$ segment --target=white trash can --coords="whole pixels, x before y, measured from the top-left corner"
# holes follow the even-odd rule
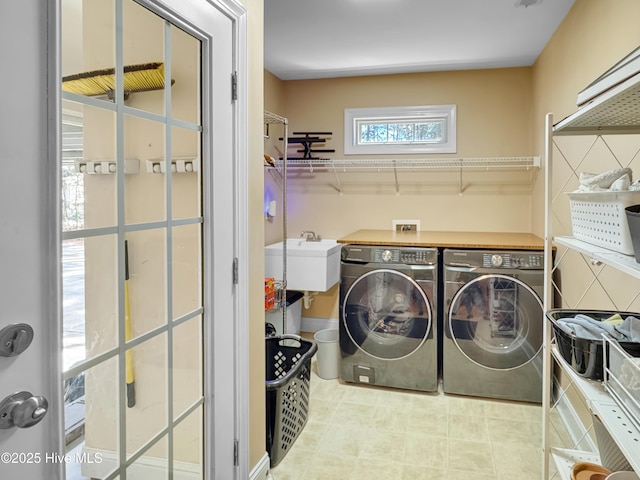
[[[339,347],[339,335],[337,329],[326,329],[315,332],[314,339],[317,344],[317,364],[319,377],[326,379],[335,379],[339,377],[340,350]]]

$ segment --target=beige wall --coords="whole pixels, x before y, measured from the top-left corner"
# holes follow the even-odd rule
[[[475,71],[424,73],[284,82],[285,110],[292,131],[333,131],[326,147],[336,149],[328,158],[370,158],[375,156],[344,156],[344,108],[407,105],[456,104],[458,149],[456,155],[431,155],[437,157],[531,156],[531,76],[529,68],[516,68]],[[463,184],[466,188],[464,195],[459,195],[460,174],[456,171],[443,172],[430,170],[425,172],[399,172],[399,195],[397,195],[393,173],[387,172],[365,175],[361,173],[347,173],[339,175],[344,194],[337,194],[334,173],[322,174],[304,172],[301,179],[292,174],[287,221],[292,232],[311,229],[328,238],[340,237],[360,228],[389,229],[393,219],[419,219],[423,230],[523,231],[530,229],[528,184],[521,188],[513,186],[523,181],[522,175],[509,173],[501,186],[496,184],[494,172],[463,172]],[[504,202],[504,194],[511,197],[508,202]],[[480,212],[493,212],[483,216]]]
[[[533,70],[534,99],[533,106],[533,144],[536,151],[543,151],[544,133],[544,115],[549,112],[554,114],[555,123],[577,110],[576,101],[577,93],[610,67],[640,44],[640,31],[637,20],[640,13],[640,3],[636,0],[577,0],[565,20],[556,31],[534,65]],[[534,232],[541,234],[543,230],[544,215],[542,174],[536,186],[532,214]]]
[[[531,189],[538,172],[534,169],[527,171],[464,170],[461,176],[458,170],[399,171],[399,195],[397,195],[394,174],[388,171],[379,173],[339,173],[339,180],[344,194],[339,193],[333,172],[293,172],[289,174],[287,218],[289,237],[297,237],[302,230],[313,230],[325,238],[338,238],[358,229],[390,229],[394,219],[420,219],[422,230],[508,231],[527,232],[531,230]],[[457,155],[430,155],[439,158],[523,156],[538,155],[531,147],[531,110],[532,88],[530,67],[469,71],[425,73],[282,82],[269,73],[265,73],[265,99],[282,110],[277,112],[289,119],[290,131],[333,131],[325,147],[337,150],[327,157],[336,159],[373,157],[344,156],[344,109],[354,107],[445,104],[457,104]],[[317,296],[310,309],[302,311],[305,317],[338,318],[338,288]],[[265,177],[265,189],[268,195],[280,195],[281,178],[270,171]],[[282,239],[280,223],[265,222],[265,240],[267,244]],[[295,155],[295,146],[291,147],[288,155]],[[274,156],[277,149],[266,152]]]
[[[595,0],[578,0],[563,23],[555,33],[534,65],[534,110],[537,121],[534,127],[534,143],[542,145],[544,138],[544,117],[547,112],[553,112],[555,123],[577,110],[576,103],[577,93],[602,73],[640,44],[640,30],[635,19],[640,18],[640,3],[635,0],[617,0],[606,2]],[[566,192],[576,189],[579,181],[573,171],[601,172],[621,166],[630,166],[638,177],[640,161],[636,154],[640,145],[640,135],[625,136],[609,135],[599,139],[589,136],[556,138],[552,174],[553,209],[552,222],[553,235],[571,235],[571,222]],[[594,266],[581,254],[559,247],[557,256],[562,259],[559,269],[563,288],[563,307],[620,310],[640,310],[640,300],[636,298],[640,283],[610,267]],[[535,189],[533,205],[534,231],[542,233],[544,217],[543,186],[541,180]]]

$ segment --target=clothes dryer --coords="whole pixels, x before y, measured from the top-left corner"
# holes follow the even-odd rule
[[[339,339],[341,354],[340,375],[343,381],[426,391],[436,391],[438,387],[437,320],[438,249],[430,248],[344,245],[341,252],[341,267]]]
[[[544,255],[542,251],[497,251],[444,249],[443,254],[444,298],[443,334],[443,391],[449,393],[541,403],[542,397],[543,306],[541,300],[544,282]]]

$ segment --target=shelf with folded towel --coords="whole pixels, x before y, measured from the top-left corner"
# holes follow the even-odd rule
[[[634,256],[626,255],[598,246],[590,244],[572,237],[562,236],[552,238],[556,244],[564,246],[576,251],[589,257],[592,262],[599,262],[613,267],[623,272],[636,278],[640,279],[640,264],[636,261]]]

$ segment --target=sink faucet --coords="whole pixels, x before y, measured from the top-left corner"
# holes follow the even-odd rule
[[[320,237],[316,235],[317,234],[313,231],[303,231],[300,236],[303,238],[306,238],[306,241],[312,241],[316,242],[320,241]]]

